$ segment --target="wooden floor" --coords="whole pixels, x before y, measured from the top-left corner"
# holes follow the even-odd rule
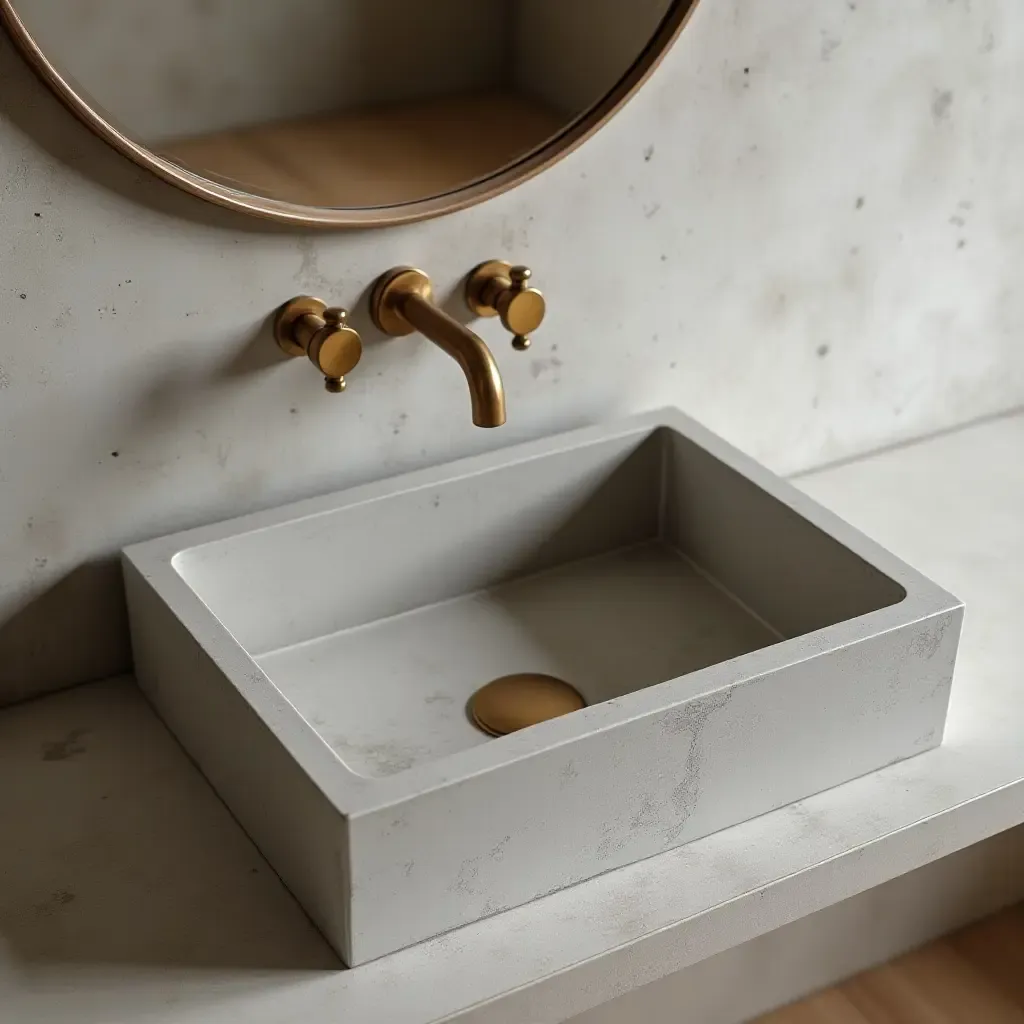
[[[1023,904],[794,1005],[760,1018],[757,1024],[1024,1024],[1024,908]]]

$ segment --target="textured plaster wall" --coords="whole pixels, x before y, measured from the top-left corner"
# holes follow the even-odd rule
[[[125,669],[130,661],[116,552],[127,542],[644,408],[675,403],[777,470],[793,471],[1021,404],[1024,399],[1024,117],[1024,11],[1017,0],[705,0],[679,46],[636,101],[591,143],[539,179],[485,206],[435,222],[387,231],[326,235],[277,230],[208,208],[139,172],[75,125],[0,41],[0,698],[10,700]],[[494,255],[529,262],[551,298],[550,320],[528,354],[512,353],[495,324],[487,323],[509,388],[510,425],[495,433],[472,428],[464,382],[454,363],[422,339],[382,341],[367,327],[364,294],[376,275],[396,263],[419,263],[434,275],[443,298],[480,259]],[[346,396],[328,397],[308,363],[279,361],[265,327],[277,304],[306,290],[352,306],[369,344]],[[332,556],[342,572],[351,538],[338,535]]]

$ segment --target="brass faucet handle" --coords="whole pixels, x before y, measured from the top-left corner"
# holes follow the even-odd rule
[[[519,350],[526,350],[530,345],[530,335],[540,327],[546,315],[546,302],[543,295],[539,290],[529,287],[529,281],[533,272],[525,266],[514,266],[510,271],[511,287],[502,293],[498,301],[498,310],[505,328],[514,335],[513,346]]]
[[[487,317],[500,316],[504,326],[513,336],[513,346],[521,352],[531,345],[530,335],[542,325],[546,314],[546,301],[542,293],[529,285],[533,272],[526,266],[513,266],[503,261],[489,261],[475,268],[467,281],[466,298],[469,308],[478,315]]]
[[[361,360],[362,344],[360,334],[348,324],[348,311],[341,308],[329,308],[320,300],[307,296],[302,296],[291,301],[279,310],[275,322],[275,337],[280,348],[288,355],[294,357],[305,355],[324,376],[326,391],[339,395],[348,386],[345,378]]]
[[[347,323],[348,311],[341,308],[329,308],[323,314],[324,326],[315,332],[309,343],[308,356],[313,365],[324,374],[326,390],[331,393],[341,393],[347,386],[345,378],[358,364],[362,355],[362,344],[360,334]]]

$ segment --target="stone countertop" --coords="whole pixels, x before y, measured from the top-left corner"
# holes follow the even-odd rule
[[[1024,616],[1024,414],[1018,413],[800,477],[798,485],[967,602],[967,620],[943,747],[650,860],[614,872],[357,969],[345,970],[128,679],[107,680],[0,712],[0,1019],[37,1024],[184,1024],[188,1022],[399,1024],[557,1022],[1024,821],[1024,681],[1017,642]]]

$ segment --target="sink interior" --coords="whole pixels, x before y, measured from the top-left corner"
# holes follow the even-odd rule
[[[465,706],[474,691],[497,676],[517,672],[545,672],[570,682],[593,705],[894,603],[905,595],[901,587],[700,446],[666,427],[626,435],[375,498],[187,549],[173,558],[179,574],[353,773],[369,777],[389,776],[490,740],[470,723]]]
[[[371,777],[391,774],[489,740],[467,718],[466,703],[480,686],[499,676],[523,671],[547,673],[571,683],[593,705],[775,642],[778,636],[666,544],[654,541],[563,565],[555,569],[264,654],[255,660],[353,771]]]

